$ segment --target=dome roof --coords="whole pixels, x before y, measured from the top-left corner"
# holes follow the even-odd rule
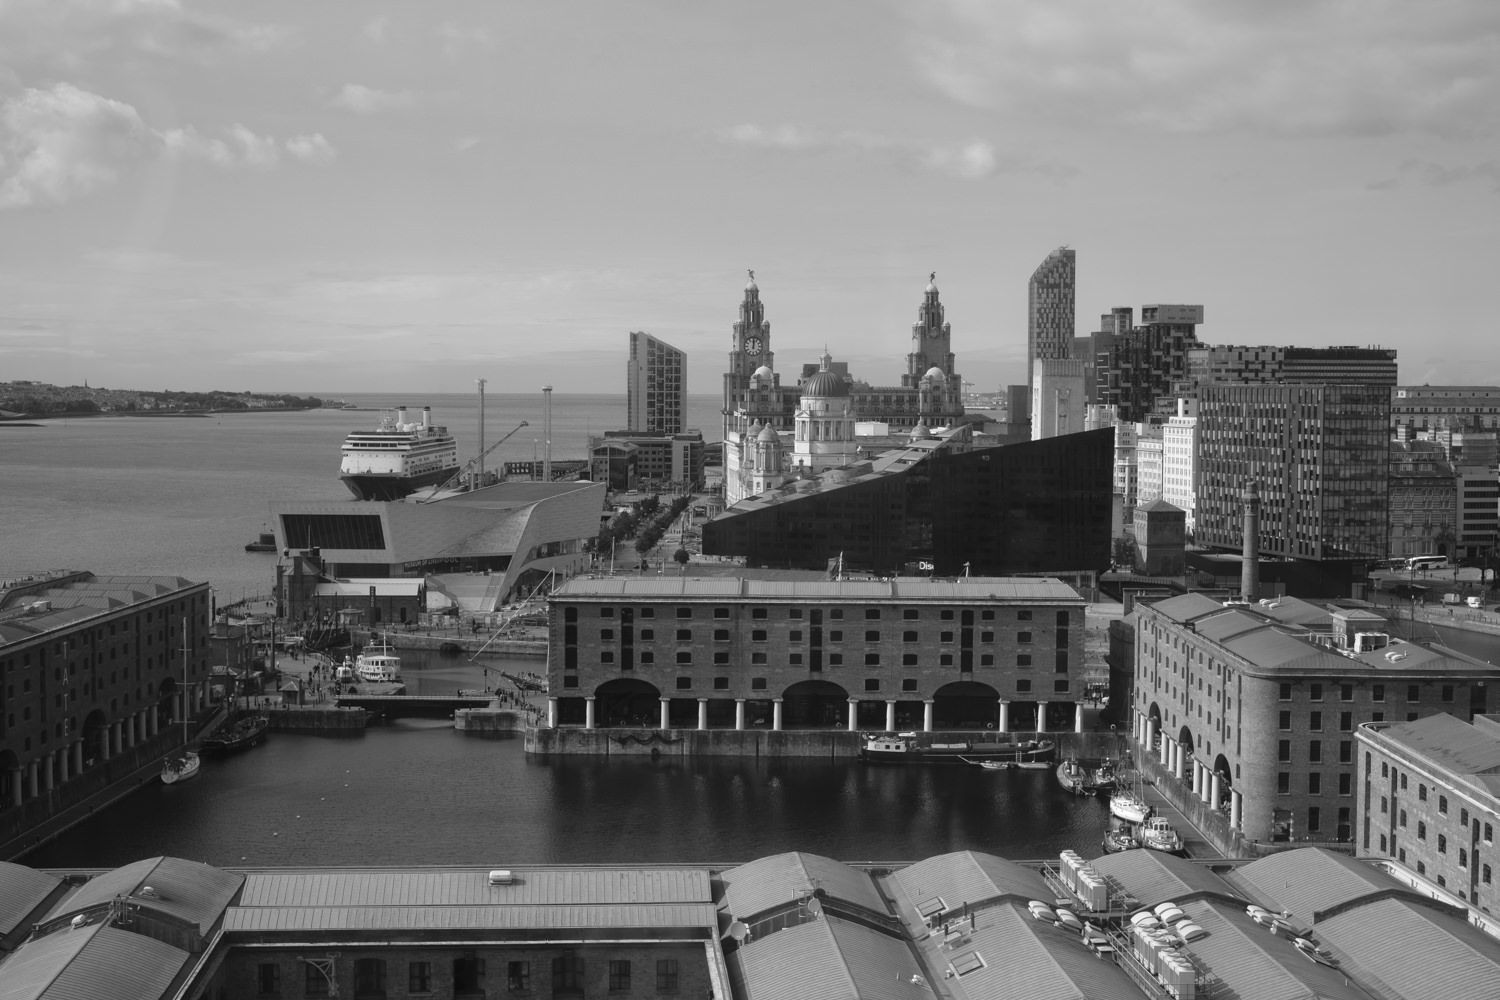
[[[763,442],[773,442],[779,440],[777,434],[771,426],[767,425],[761,430],[757,436],[757,440]]]
[[[926,426],[925,422],[919,422],[912,430],[909,437],[910,441],[932,440],[933,436],[931,430]]]
[[[933,379],[946,380],[946,374],[938,366],[934,366],[927,371],[923,377],[927,379]]]
[[[925,289],[925,293],[934,293],[938,291],[937,287],[934,282],[929,282]]]
[[[802,390],[802,397],[847,397],[849,393],[849,387],[838,375],[831,371],[821,370],[811,376],[804,384]]]
[[[770,367],[763,365],[756,369],[752,375],[752,378],[774,379],[774,373]]]

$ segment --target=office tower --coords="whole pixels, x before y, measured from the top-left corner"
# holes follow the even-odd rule
[[[1464,431],[1494,431],[1500,428],[1500,386],[1458,386],[1400,385],[1394,389],[1391,415],[1393,433],[1402,426],[1414,431],[1433,429],[1440,423]]]
[[[1032,274],[1028,288],[1028,302],[1027,386],[1033,385],[1036,362],[1040,360],[1066,360],[1070,358],[1075,332],[1075,305],[1076,255],[1074,249],[1064,246],[1052,252]]]
[[[1031,437],[1033,441],[1084,431],[1084,418],[1087,407],[1083,379],[1083,365],[1082,361],[1040,359],[1033,368]]]
[[[1143,421],[1155,410],[1157,402],[1173,395],[1174,387],[1186,378],[1189,370],[1189,350],[1198,345],[1196,327],[1203,322],[1203,305],[1156,304],[1142,306],[1140,325],[1099,338],[1101,350],[1096,360],[1096,402],[1119,407],[1120,419],[1133,422]],[[1116,309],[1103,323],[1114,325],[1117,330],[1129,322],[1129,309]]]
[[[1244,383],[1299,382],[1303,383],[1397,385],[1397,353],[1394,349],[1339,346],[1311,347],[1256,345],[1212,345],[1196,343],[1188,347],[1187,379],[1196,385],[1237,382]]]
[[[1244,490],[1253,481],[1262,495],[1261,548],[1263,554],[1326,567],[1302,567],[1332,592],[1341,593],[1363,563],[1386,556],[1387,522],[1389,388],[1384,386],[1282,383],[1205,385],[1198,390],[1197,542],[1211,547],[1240,551]]]
[[[684,432],[687,401],[685,353],[646,333],[632,331],[629,335],[629,356],[627,364],[627,426],[630,431],[675,434]]]

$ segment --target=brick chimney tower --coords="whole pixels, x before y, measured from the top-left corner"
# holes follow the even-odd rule
[[[1244,505],[1241,599],[1254,604],[1259,598],[1259,575],[1258,566],[1259,544],[1259,524],[1261,500],[1256,483],[1252,480],[1247,486],[1242,497]]]

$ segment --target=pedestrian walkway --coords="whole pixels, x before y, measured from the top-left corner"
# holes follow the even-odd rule
[[[1152,807],[1155,815],[1164,817],[1176,830],[1183,841],[1186,856],[1197,859],[1219,858],[1225,855],[1179,810],[1170,801],[1153,783],[1144,787],[1146,800]]]

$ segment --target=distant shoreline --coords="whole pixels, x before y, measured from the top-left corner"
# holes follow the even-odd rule
[[[62,411],[39,414],[30,413],[11,415],[0,415],[0,426],[44,426],[38,423],[21,423],[25,421],[84,418],[204,418],[209,416],[260,413],[280,413],[307,412],[330,409],[325,407],[259,407],[252,409],[226,408],[222,409],[192,410],[95,411]]]

